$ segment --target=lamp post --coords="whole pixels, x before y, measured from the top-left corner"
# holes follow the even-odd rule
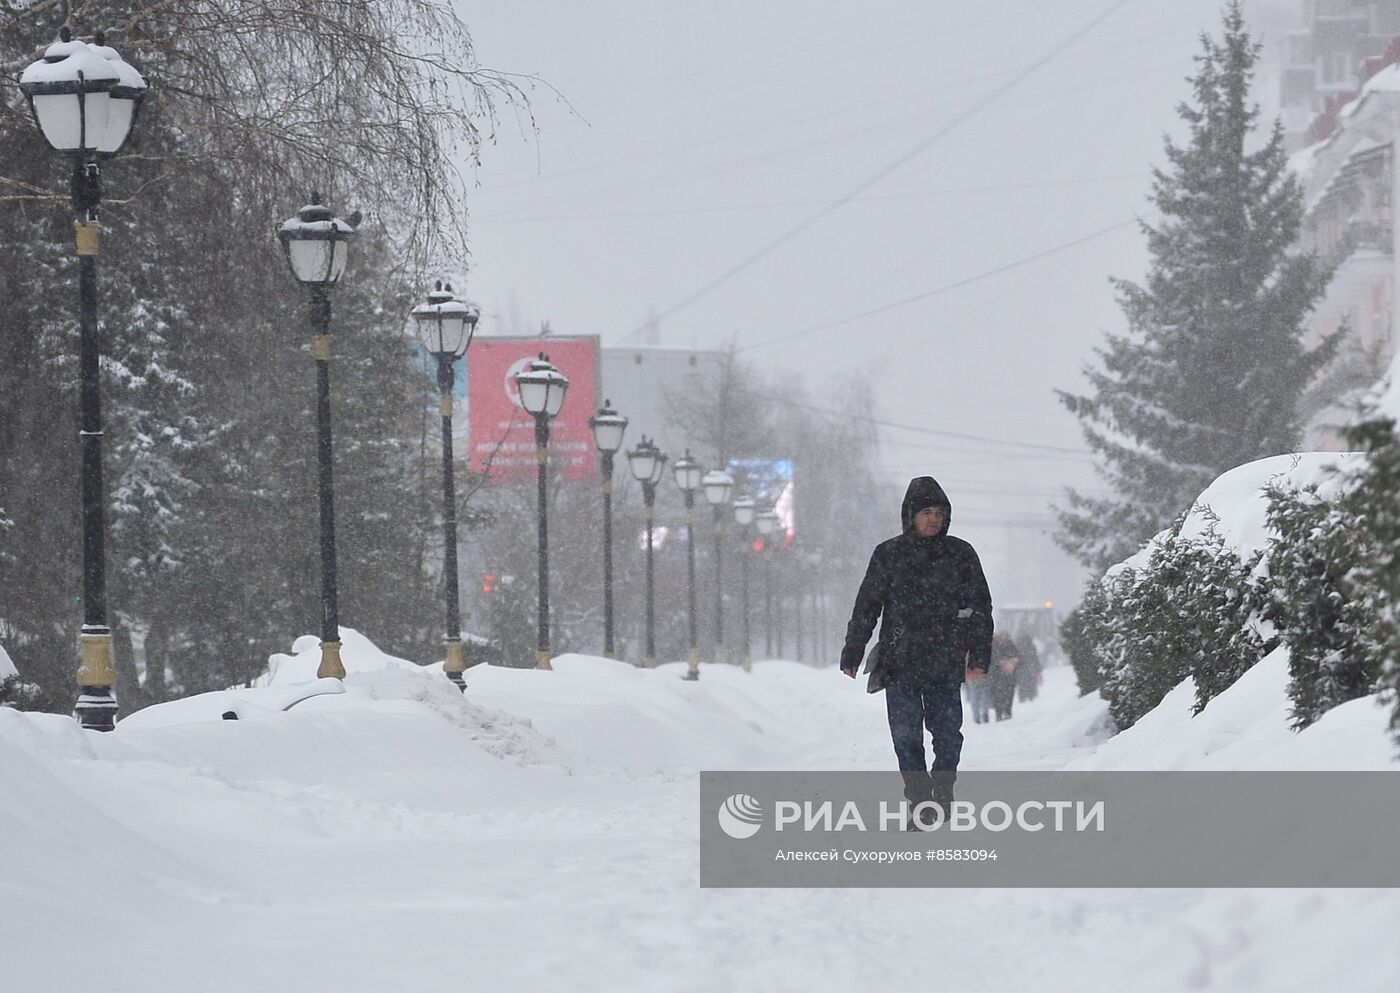
[[[765,651],[768,658],[773,658],[773,631],[771,558],[769,540],[778,522],[777,514],[769,509],[755,515],[755,526],[763,540],[765,564],[764,568],[765,602]]]
[[[722,562],[723,512],[733,486],[733,478],[726,472],[717,468],[705,474],[702,483],[706,500],[713,507],[713,524],[715,571],[715,663],[726,662],[724,644]]]
[[[610,401],[605,399],[605,404],[589,422],[600,457],[603,474],[603,541],[604,653],[606,657],[615,659],[612,515],[612,485],[615,454],[621,447],[628,421],[611,408]]]
[[[444,569],[446,596],[445,674],[460,690],[465,691],[465,665],[460,634],[460,606],[458,582],[457,531],[452,426],[455,362],[466,353],[479,318],[477,309],[454,297],[450,286],[439,281],[425,303],[417,305],[410,311],[420,340],[437,361],[437,378],[440,396],[444,522]]]
[[[100,161],[113,157],[122,149],[133,127],[147,88],[143,78],[97,35],[95,46],[74,40],[66,26],[57,41],[21,73],[20,85],[35,121],[50,146],[72,159],[70,193],[75,215],[75,242],[79,259],[80,345],[80,435],[82,448],[83,620],[80,635],[82,660],[76,676],[79,691],[73,714],[82,727],[103,732],[114,729],[118,707],[113,689],[116,679],[106,615],[105,566],[105,517],[102,460],[102,428],[96,290],[96,258],[99,253]]]
[[[749,561],[752,551],[749,545],[749,528],[755,517],[755,501],[750,497],[745,496],[735,500],[733,506],[735,521],[739,526],[744,548],[740,556],[742,578],[741,582],[742,596],[741,612],[742,616],[742,650],[741,661],[745,671],[751,671],[751,653],[749,591]]]
[[[701,486],[703,470],[699,463],[693,459],[687,449],[683,457],[675,462],[672,468],[675,481],[684,495],[687,520],[688,617],[689,637],[688,669],[684,678],[693,681],[699,679],[699,664],[696,613],[694,504],[695,491]]]
[[[340,656],[337,598],[329,367],[332,340],[330,330],[331,307],[330,294],[346,269],[349,242],[355,234],[355,223],[333,217],[331,211],[321,203],[319,194],[313,194],[312,202],[278,227],[277,233],[292,272],[307,290],[310,298],[309,320],[312,333],[311,349],[317,368],[318,492],[320,519],[320,551],[322,580],[321,603],[322,612],[321,657],[317,672],[318,678],[344,678],[345,672]]]
[[[534,418],[538,469],[537,486],[538,558],[538,632],[536,669],[551,670],[550,655],[548,555],[547,498],[547,463],[550,420],[561,410],[570,381],[541,353],[538,359],[532,361],[527,370],[515,375],[521,406]]]
[[[656,486],[662,477],[667,456],[656,447],[652,441],[644,436],[638,446],[627,453],[631,473],[642,485],[645,513],[646,557],[646,596],[645,667],[653,669],[656,665],[654,598],[653,527]]]

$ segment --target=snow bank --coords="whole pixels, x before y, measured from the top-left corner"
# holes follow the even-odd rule
[[[1377,695],[1357,699],[1335,708],[1301,733],[1290,729],[1287,648],[1280,646],[1241,676],[1235,683],[1210,701],[1199,715],[1191,716],[1196,687],[1189,677],[1168,693],[1161,703],[1131,727],[1102,743],[1093,753],[1073,760],[1065,768],[1087,770],[1400,770],[1400,761],[1387,733],[1388,714]]]
[[[81,989],[102,961],[101,986],[111,993],[198,987],[207,993],[302,989],[459,991],[468,972],[473,988],[606,988],[617,993],[872,988],[908,983],[910,947],[938,963],[943,984],[956,989],[1108,989],[1127,984],[1135,990],[1304,990],[1344,968],[1354,989],[1392,988],[1400,958],[1383,950],[1400,898],[1379,890],[1339,895],[1289,891],[700,890],[697,879],[697,768],[890,768],[884,701],[833,670],[762,661],[752,671],[704,664],[699,683],[683,682],[679,663],[647,671],[598,657],[563,655],[552,672],[473,667],[463,696],[434,668],[397,664],[364,639],[346,637],[344,692],[305,696],[318,682],[293,683],[283,662],[266,685],[165,704],[126,719],[109,735],[82,731],[67,717],[0,711],[0,831],[7,855],[0,877],[0,972],[15,989]],[[1261,665],[1192,723],[1181,704],[1104,743],[1103,701],[1077,695],[1068,668],[1048,669],[1041,695],[1008,723],[966,726],[965,760],[971,768],[1188,767],[1232,760],[1251,767],[1318,767],[1356,750],[1361,768],[1374,761],[1358,748],[1372,714],[1348,704],[1300,736],[1280,735],[1265,704],[1279,677]],[[292,662],[316,652],[301,641]]]
[[[3,646],[0,646],[0,681],[12,675],[17,675],[17,669],[8,653]]]
[[[1292,490],[1315,485],[1323,495],[1331,494],[1343,481],[1345,472],[1360,463],[1363,456],[1357,453],[1318,452],[1289,454],[1260,459],[1232,469],[1219,476],[1196,499],[1182,524],[1181,535],[1188,537],[1202,535],[1213,528],[1222,538],[1225,545],[1245,560],[1256,551],[1267,547],[1270,539],[1266,521],[1268,488],[1275,485]],[[1110,578],[1124,568],[1142,569],[1146,567],[1153,553],[1172,533],[1169,529],[1158,533],[1134,555],[1108,569],[1104,578]]]

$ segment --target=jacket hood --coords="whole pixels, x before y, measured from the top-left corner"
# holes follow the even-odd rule
[[[913,518],[918,511],[930,507],[943,507],[946,512],[944,525],[938,536],[947,535],[951,521],[951,503],[939,483],[932,476],[924,476],[911,479],[901,507],[902,528],[905,533],[913,532]]]

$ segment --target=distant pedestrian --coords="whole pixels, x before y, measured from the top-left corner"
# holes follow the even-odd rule
[[[941,486],[930,476],[911,480],[901,508],[903,533],[876,546],[854,605],[840,662],[841,670],[854,679],[876,623],[881,622],[878,649],[893,747],[905,782],[904,794],[912,806],[930,799],[945,806],[951,801],[963,741],[960,683],[982,680],[990,664],[993,604],[977,554],[969,543],[948,534],[952,506]],[[934,756],[931,770],[925,766],[924,728],[931,734]]]
[[[1019,650],[1009,635],[999,632],[993,637],[991,645],[990,695],[997,721],[1010,720],[1016,689],[1016,676],[1019,660]]]
[[[985,678],[975,680],[969,679],[965,686],[975,723],[988,723],[991,705],[991,680]]]
[[[1042,678],[1042,662],[1034,638],[1029,634],[1024,634],[1016,640],[1019,659],[1016,674],[1017,694],[1019,701],[1024,702],[1036,699]]]

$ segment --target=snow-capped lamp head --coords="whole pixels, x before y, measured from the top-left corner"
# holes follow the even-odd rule
[[[635,480],[654,487],[664,475],[664,467],[667,460],[666,454],[657,448],[652,440],[644,435],[638,445],[627,453],[630,470]]]
[[[570,381],[548,359],[544,353],[540,353],[538,358],[531,361],[527,370],[514,374],[521,406],[532,416],[550,418],[556,417],[562,407]]]
[[[335,218],[327,207],[322,204],[320,194],[314,192],[311,203],[301,208],[296,215],[280,224],[277,233],[289,265],[297,279],[305,286],[315,289],[326,289],[334,286],[344,273],[348,259],[348,245],[355,235],[360,215],[356,212],[349,220]]]
[[[437,281],[434,290],[429,293],[427,302],[414,307],[410,314],[415,323],[418,338],[429,351],[439,358],[459,358],[468,350],[480,313],[470,304],[454,297],[451,284]]]
[[[778,524],[778,515],[771,509],[766,509],[755,516],[755,526],[760,535],[766,537],[773,533]]]
[[[752,497],[744,496],[733,501],[733,510],[736,523],[742,527],[746,527],[754,522],[756,509],[756,502]]]
[[[704,490],[706,501],[713,506],[720,506],[727,502],[734,483],[732,476],[722,469],[717,469],[704,474],[701,484]]]
[[[612,408],[609,400],[605,399],[605,403],[590,420],[589,424],[597,447],[600,452],[611,454],[616,453],[621,447],[629,420]]]
[[[66,26],[60,30],[60,39],[49,46],[42,57],[22,71],[19,83],[35,121],[49,144],[56,150],[85,160],[112,158],[123,148],[132,130],[147,89],[146,80],[113,49],[105,45],[105,37],[99,33],[95,47],[74,39]]]
[[[673,464],[672,471],[676,484],[681,491],[687,494],[693,494],[701,485],[704,471],[700,463],[693,458],[687,448],[682,457]]]

